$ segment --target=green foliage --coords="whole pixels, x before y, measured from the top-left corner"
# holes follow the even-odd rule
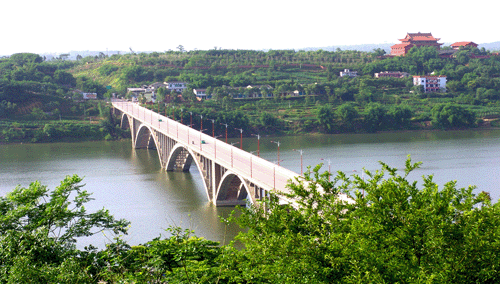
[[[46,187],[37,182],[31,183],[27,189],[19,186],[4,197],[0,197],[0,283],[42,283],[57,282],[57,278],[63,283],[71,283],[70,278],[63,281],[67,272],[75,269],[73,273],[77,274],[81,267],[72,261],[78,255],[75,246],[77,238],[90,236],[105,230],[110,230],[116,233],[126,233],[126,229],[129,223],[124,220],[115,220],[105,208],[91,214],[87,212],[84,205],[91,200],[90,194],[82,189],[80,177],[73,175],[65,178],[58,187],[51,191]]]
[[[120,68],[114,65],[108,64],[103,64],[99,69],[99,73],[104,76],[108,76],[119,69]]]
[[[74,87],[76,84],[76,80],[73,76],[73,75],[67,72],[60,70],[56,70],[53,77],[54,82],[61,85],[67,85],[71,87]]]
[[[498,239],[500,219],[498,202],[492,206],[487,193],[473,194],[473,187],[457,189],[456,182],[449,182],[440,191],[432,176],[423,177],[423,188],[419,189],[416,182],[410,182],[407,178],[420,163],[412,164],[409,158],[403,174],[383,163],[381,171],[371,172],[365,171],[365,178],[355,175],[350,178],[341,172],[330,182],[328,172],[320,174],[320,165],[289,185],[290,193],[284,196],[296,203],[283,205],[274,197],[260,207],[242,208],[242,215],[234,220],[246,229],[237,237],[246,247],[234,258],[240,272],[239,281],[286,283],[494,283],[500,281],[498,264],[500,257],[496,252],[500,249]]]
[[[345,128],[350,129],[354,126],[355,121],[359,114],[353,104],[344,104],[340,106],[339,106],[335,112],[336,116],[340,121],[341,125]]]
[[[387,110],[381,105],[377,103],[371,103],[367,106],[366,110],[366,114],[364,117],[364,121],[366,129],[369,132],[375,132],[384,128],[387,124],[386,122],[388,118]]]
[[[334,125],[335,114],[332,109],[331,106],[325,105],[321,107],[320,108],[318,114],[318,121],[320,125],[324,128],[326,132],[330,132],[334,129],[333,125]]]
[[[18,187],[0,199],[0,283],[282,283],[496,283],[500,280],[498,264],[500,260],[499,249],[500,208],[498,203],[492,204],[487,193],[473,194],[474,187],[456,189],[456,182],[447,182],[441,190],[431,176],[423,177],[421,189],[407,179],[421,163],[413,164],[408,157],[403,173],[381,162],[382,169],[375,172],[365,171],[363,177],[356,175],[349,177],[340,171],[331,182],[329,172],[320,173],[321,164],[288,184],[289,193],[273,193],[268,200],[253,206],[240,208],[241,214],[233,213],[227,221],[234,221],[244,229],[237,237],[244,247],[237,251],[232,244],[221,247],[215,242],[194,236],[192,231],[172,227],[167,230],[169,237],[159,237],[141,245],[131,246],[118,237],[101,250],[91,246],[82,251],[75,248],[76,238],[91,235],[104,230],[124,233],[129,222],[114,219],[104,208],[95,213],[86,213],[84,206],[91,199],[89,193],[81,189],[81,177],[69,176],[52,192],[36,181],[27,188]],[[283,204],[277,197],[294,201]]]
[[[460,106],[451,104],[438,104],[432,108],[431,114],[432,116],[432,122],[434,126],[444,128],[452,128],[469,127],[474,126],[476,122],[476,118],[474,113]]]

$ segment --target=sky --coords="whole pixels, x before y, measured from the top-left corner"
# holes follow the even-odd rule
[[[479,0],[472,2],[441,0],[399,1],[388,0],[384,1],[364,0],[353,1],[317,0],[290,1],[262,0],[245,1],[231,0],[149,0],[133,1],[97,0],[76,1],[46,0],[3,1],[0,7],[2,14],[0,18],[0,56],[23,52],[60,54],[72,51],[98,51],[113,50],[128,51],[131,47],[135,52],[176,50],[180,44],[186,50],[219,48],[226,49],[295,49],[363,44],[396,43],[409,32],[430,32],[443,43],[452,43],[458,41],[473,41],[479,44],[500,41],[500,34],[496,32],[499,2]]]

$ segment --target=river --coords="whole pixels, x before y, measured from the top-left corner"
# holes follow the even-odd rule
[[[234,208],[218,208],[208,203],[199,172],[192,166],[190,173],[174,172],[164,172],[161,168],[155,151],[132,149],[130,140],[129,141],[99,142],[0,145],[0,196],[19,185],[27,187],[35,179],[53,189],[67,175],[77,174],[84,178],[85,189],[93,194],[94,200],[85,207],[90,211],[106,207],[116,218],[124,218],[132,222],[129,233],[122,238],[132,244],[144,243],[161,235],[168,235],[165,231],[170,225],[195,230],[196,235],[224,243],[232,240],[239,230],[235,225],[227,226],[220,222],[219,216],[227,216]],[[328,160],[332,171],[341,170],[348,174],[361,174],[363,167],[371,171],[380,169],[378,160],[402,170],[407,156],[411,155],[413,161],[423,161],[421,168],[410,174],[409,179],[421,181],[421,175],[434,175],[434,180],[441,185],[451,180],[457,180],[458,187],[477,186],[475,192],[488,191],[496,202],[500,196],[500,130],[471,130],[467,131],[440,131],[300,136],[280,137],[261,137],[260,142],[261,157],[277,163],[277,144],[270,141],[280,141],[280,165],[297,172],[301,171],[299,150],[302,150],[303,168],[324,163],[323,170],[328,170]],[[91,243],[102,248],[113,236],[103,234],[88,240],[80,240],[79,245]],[[243,139],[243,148],[248,151],[257,151],[257,138]]]

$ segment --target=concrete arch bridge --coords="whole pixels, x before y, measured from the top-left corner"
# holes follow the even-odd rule
[[[277,165],[178,122],[130,102],[115,99],[112,103],[116,114],[121,114],[121,128],[130,128],[132,139],[132,146],[137,149],[141,148],[156,149],[162,167],[167,171],[189,171],[190,167],[194,164],[201,174],[208,199],[217,206],[226,206],[245,205],[247,200],[255,204],[257,200],[268,198],[271,191],[275,190],[288,193],[286,186],[289,180],[293,180],[300,175]]]

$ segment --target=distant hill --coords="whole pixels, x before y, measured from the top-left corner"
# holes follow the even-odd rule
[[[68,60],[76,60],[77,56],[79,55],[83,57],[92,56],[98,56],[101,52],[109,56],[111,56],[115,54],[122,54],[129,53],[126,51],[118,51],[114,50],[102,51],[92,51],[86,50],[88,51],[72,51],[65,53],[66,52],[58,53],[46,53],[40,54],[42,57],[45,56],[47,60],[51,60],[51,59],[59,57],[62,54],[69,54]]]
[[[375,49],[380,48],[386,51],[387,54],[389,54],[391,50],[391,46],[395,43],[381,43],[377,44],[371,44],[349,45],[344,45],[321,47],[308,47],[295,49],[298,50],[313,51],[321,49],[327,51],[336,51],[338,48],[342,50],[355,50],[367,52],[371,52]],[[123,54],[130,53],[130,51],[119,51],[115,50],[101,51],[90,51],[71,51],[65,54],[70,54],[68,59],[72,60],[76,60],[77,54],[83,57],[90,56],[98,56],[101,52],[109,56],[116,54]],[[480,43],[479,48],[483,47],[487,50],[496,51],[500,51],[500,41],[489,43]],[[45,53],[40,55],[45,57],[50,60],[59,56],[65,53]],[[150,53],[154,51],[137,51],[137,53]],[[449,43],[444,43],[443,46],[448,46],[452,44],[451,42]]]
[[[318,47],[310,47],[297,49],[299,50],[312,51],[321,49],[327,51],[334,51],[338,48],[342,50],[355,50],[369,52],[373,51],[375,49],[379,48],[383,49],[388,53],[390,53],[391,48],[390,47],[395,44],[393,43],[382,43],[378,44],[373,44],[351,45],[340,45],[336,46]]]
[[[377,48],[385,49],[386,53],[390,53],[391,47],[395,43],[383,43],[379,44],[373,44],[351,45],[341,45],[337,46],[319,47],[310,47],[297,49],[300,50],[312,51],[316,50],[335,51],[338,47],[342,50],[356,50],[361,51],[370,52]],[[488,43],[479,43],[479,48],[483,47],[487,50],[496,51],[500,51],[500,41],[496,42]],[[452,44],[452,42],[444,43],[443,46],[448,46]]]
[[[479,48],[481,48],[483,47],[488,50],[495,51],[500,51],[500,41],[496,41],[498,42],[488,43],[481,43],[479,44]]]

